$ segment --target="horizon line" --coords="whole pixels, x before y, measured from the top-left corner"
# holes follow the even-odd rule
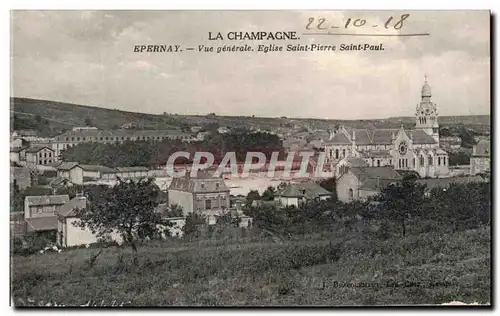
[[[290,117],[285,115],[265,116],[257,116],[247,115],[239,114],[241,115],[218,114],[209,110],[208,113],[189,114],[173,113],[165,112],[170,116],[199,116],[203,117],[207,116],[211,113],[215,113],[215,117],[238,117],[255,118],[278,119],[284,117],[291,120],[297,119],[302,120],[315,120],[338,121],[357,121],[364,120],[368,121],[379,120],[384,120],[398,118],[414,118],[414,115],[410,115],[406,116],[402,115],[373,118],[357,118],[349,119],[337,118],[303,117]],[[10,96],[10,99],[25,99],[48,102],[60,103],[70,105],[95,108],[112,111],[117,111],[136,114],[140,114],[160,116],[165,116],[161,113],[139,112],[115,108],[111,108],[95,105],[87,105],[64,101],[41,99],[31,97],[19,96]],[[477,116],[491,116],[491,112],[487,114],[466,114],[444,115],[439,115],[439,117],[449,117],[460,116],[464,117]],[[13,104],[10,101],[10,112],[15,112],[12,107]]]

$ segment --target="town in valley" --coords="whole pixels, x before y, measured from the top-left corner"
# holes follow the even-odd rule
[[[308,306],[339,307],[475,305],[492,308],[492,134],[490,110],[490,11],[408,12],[348,11],[312,12],[282,11],[23,11],[12,11],[10,126],[10,304],[17,307],[173,307]],[[467,19],[467,32],[460,30]]]

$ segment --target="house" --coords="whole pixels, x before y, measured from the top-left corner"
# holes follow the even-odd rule
[[[208,173],[199,171],[196,178],[190,176],[188,171],[184,177],[177,177],[173,178],[168,189],[168,200],[169,206],[176,204],[182,207],[184,216],[192,212],[199,212],[207,217],[209,224],[215,224],[216,216],[225,210],[229,209],[230,205],[230,191],[221,177],[214,177]]]
[[[42,146],[44,147],[35,147],[29,148],[25,150],[26,160],[27,164],[44,165],[51,164],[55,161],[57,160],[52,149],[46,146]]]
[[[31,218],[48,217],[55,216],[55,212],[57,208],[63,205],[70,200],[68,195],[48,195],[46,196],[27,196],[25,199],[24,210],[25,218]]]
[[[31,174],[29,169],[24,167],[10,167],[10,181],[11,185],[19,187],[17,188],[21,190],[22,190],[30,186],[31,186]]]
[[[277,200],[280,205],[285,207],[290,206],[294,206],[298,207],[299,205],[308,201],[317,200],[325,200],[331,198],[332,193],[328,191],[316,183],[309,182],[307,183],[290,183],[286,184],[283,188],[279,189],[275,196],[275,200]]]
[[[56,210],[69,201],[69,195],[52,195],[50,196],[28,196],[25,198],[24,217],[26,224],[26,232],[47,233],[51,234],[57,230],[57,225]]]
[[[390,166],[384,166],[382,167],[351,167],[337,179],[336,185],[337,195],[339,200],[345,202],[356,200],[364,200],[379,193],[383,188],[396,181],[401,179],[401,176]]]
[[[487,173],[490,169],[490,141],[485,139],[480,139],[477,144],[473,146],[473,151],[472,155],[470,159],[470,174],[475,175],[481,173]]]
[[[83,194],[78,194],[75,197],[57,210],[57,243],[62,247],[70,247],[91,244],[99,241],[99,237],[86,227],[80,227],[81,220],[78,216],[78,210],[83,209],[89,206],[87,198]],[[173,224],[167,228],[171,236],[179,237],[183,235],[183,228],[185,224],[185,217],[180,217],[172,218],[164,218]],[[123,242],[123,237],[116,231],[113,231],[102,238],[108,241],[114,241],[120,244]]]
[[[93,181],[101,179],[107,179],[114,178],[116,174],[116,170],[105,166],[97,165],[89,165],[79,164],[76,162],[67,162],[61,164],[57,166],[57,176],[64,179],[67,179],[74,184],[82,184],[87,181]]]
[[[98,242],[98,238],[96,234],[93,234],[91,230],[87,227],[83,228],[79,227],[80,220],[77,216],[77,211],[80,209],[85,209],[87,206],[87,198],[81,194],[80,193],[57,210],[56,218],[57,238],[57,243],[62,247],[69,247],[90,244]],[[113,232],[106,237],[119,243],[123,241],[122,237],[117,232]]]
[[[56,167],[57,171],[57,176],[58,178],[67,179],[71,182],[77,184],[82,184],[83,182],[83,170],[80,168],[75,168],[79,165],[78,164],[77,162],[63,162]]]
[[[18,162],[17,163],[21,161],[20,156],[20,152],[26,148],[20,147],[16,147],[14,148],[10,148],[10,161],[14,162]]]

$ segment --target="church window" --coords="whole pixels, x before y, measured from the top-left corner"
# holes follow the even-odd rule
[[[353,198],[353,190],[351,187],[348,191],[349,199],[352,200]]]
[[[338,159],[339,157],[339,151],[337,148],[335,151],[335,159]]]
[[[420,165],[423,166],[424,166],[424,156],[421,156],[420,159]]]
[[[346,155],[346,151],[347,150],[343,149],[342,154],[343,157],[347,156]]]
[[[433,158],[430,154],[428,158],[428,163],[429,165],[433,165]]]
[[[441,157],[438,157],[438,166],[441,165]]]
[[[377,166],[380,167],[380,160],[377,160]]]
[[[413,157],[412,164],[412,165],[414,168],[416,164],[416,160],[415,157]]]
[[[401,169],[401,159],[399,159],[398,162],[398,168]]]
[[[443,165],[446,165],[446,157],[443,157]]]

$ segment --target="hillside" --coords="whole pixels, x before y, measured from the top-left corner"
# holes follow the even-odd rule
[[[375,120],[335,120],[264,117],[229,116],[207,115],[184,115],[170,114],[160,115],[130,112],[120,110],[72,104],[52,101],[12,97],[10,103],[11,114],[15,115],[15,128],[34,128],[48,136],[55,135],[74,126],[92,125],[102,129],[117,129],[126,124],[133,124],[136,129],[181,129],[196,125],[215,124],[220,126],[271,129],[287,126],[296,125],[307,126],[314,129],[327,129],[337,125],[345,125],[355,128],[398,128],[402,123],[407,127],[412,127],[415,122],[413,117],[397,117]],[[482,134],[490,130],[490,115],[481,115],[479,116],[448,116],[440,117],[441,126],[453,126],[461,124]],[[31,122],[37,116],[41,117],[44,122],[36,125]]]
[[[12,295],[17,306],[53,304],[71,306],[87,304],[97,304],[135,306],[284,306],[296,305],[319,306],[341,306],[416,304],[439,304],[452,301],[477,302],[484,304],[491,302],[490,263],[490,229],[486,228],[446,234],[424,233],[403,238],[399,236],[383,240],[357,233],[338,232],[327,236],[315,235],[298,237],[280,244],[269,238],[236,236],[230,239],[190,241],[176,240],[149,243],[139,248],[140,265],[135,267],[130,264],[131,250],[121,248],[106,248],[94,267],[89,268],[87,261],[98,249],[78,249],[49,254],[13,257]]]

